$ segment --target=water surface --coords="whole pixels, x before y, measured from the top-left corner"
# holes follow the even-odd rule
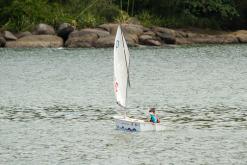
[[[162,132],[153,132],[133,133],[116,130],[112,116],[118,113],[113,91],[113,49],[0,49],[0,164],[154,164],[183,164],[247,164],[247,49],[247,45],[237,45],[213,46],[203,45],[205,46],[182,47],[157,49],[153,48],[136,48],[130,49],[131,56],[130,69],[131,87],[128,91],[128,106],[129,116],[144,118],[149,107],[156,107],[161,120],[166,126],[166,130]]]

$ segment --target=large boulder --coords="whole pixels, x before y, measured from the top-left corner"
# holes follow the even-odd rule
[[[103,24],[98,27],[107,31],[111,34],[115,35],[118,25],[119,24],[115,24],[112,23],[108,24]]]
[[[35,28],[33,32],[33,34],[38,35],[46,35],[44,34],[49,35],[55,35],[55,31],[53,27],[49,25],[41,23],[39,24],[35,27]]]
[[[202,37],[197,37],[189,38],[189,40],[191,43],[204,44],[225,44],[234,43],[238,43],[238,41],[237,37],[236,37],[232,35],[227,34],[224,34],[220,35],[205,35]]]
[[[92,47],[94,46],[94,42],[98,39],[98,35],[96,33],[92,32],[85,31],[81,30],[82,31],[75,31],[71,33],[70,34],[66,42],[65,41],[65,46],[68,47],[72,48],[79,47]]]
[[[222,43],[222,40],[219,40],[219,37],[218,40],[215,36],[211,35],[204,35],[204,37],[190,37],[189,40],[191,43],[196,44],[217,44]]]
[[[0,47],[4,47],[6,43],[6,41],[4,37],[0,36]]]
[[[158,33],[166,34],[171,36],[174,37],[176,36],[176,31],[175,30],[162,27],[153,27],[152,30],[153,32]]]
[[[3,37],[7,40],[17,40],[17,39],[12,33],[8,31],[4,31],[3,33]]]
[[[176,42],[176,31],[174,30],[162,27],[153,27],[152,30],[164,43],[169,44],[175,44]]]
[[[239,32],[236,33],[229,33],[221,31],[210,30],[204,29],[206,30],[198,29],[178,29],[180,30],[176,30],[175,37],[176,35],[176,44],[222,44],[239,43],[240,41],[239,37]],[[240,32],[241,34],[245,34],[242,32]],[[247,36],[246,34],[246,38],[247,40]]]
[[[160,41],[152,39],[147,39],[149,40],[144,40],[142,43],[142,44],[152,46],[161,46],[162,45]]]
[[[111,35],[104,37],[100,37],[94,44],[95,47],[114,47],[115,35]],[[125,38],[126,41],[128,46],[131,47],[137,46],[138,44],[137,45],[138,41],[138,37],[135,35],[128,34],[130,35],[126,35]]]
[[[162,43],[158,40],[157,39],[154,35],[152,36],[152,33],[144,33],[143,35],[139,36],[139,40],[141,44],[153,46],[160,46],[161,44]],[[151,35],[147,35],[150,34],[151,34]]]
[[[20,32],[16,34],[15,34],[17,38],[21,38],[27,36],[32,35],[32,33],[28,31],[24,31],[26,32]]]
[[[186,37],[189,38],[201,38],[209,36],[206,34],[202,34],[198,33],[188,32],[187,34],[186,32]]]
[[[176,42],[176,36],[177,34],[175,30],[170,29],[162,27],[153,27],[152,30],[155,34],[156,33],[157,36],[160,37],[160,38],[164,43],[169,44],[175,44]]]
[[[238,30],[240,31],[233,32],[232,35],[236,36],[240,43],[247,43],[247,30]]]
[[[178,38],[188,38],[189,36],[189,34],[185,32],[178,30],[177,30],[175,34],[175,37]]]
[[[222,44],[237,43],[239,42],[237,37],[232,34],[228,33],[214,34],[215,35],[209,34],[207,34],[187,32],[185,37],[180,36],[176,37],[176,44]]]
[[[224,44],[237,43],[239,43],[239,41],[237,37],[233,35],[229,34],[225,34],[223,35],[219,35],[220,38],[222,38]]]
[[[11,48],[33,48],[50,47],[55,47],[53,48],[62,47],[63,45],[63,39],[57,36],[51,35],[30,35],[21,38],[15,41],[10,41],[6,43],[6,47]]]
[[[143,26],[142,25],[128,24],[122,24],[121,27],[124,34],[126,33],[129,34],[139,35],[143,33]]]
[[[64,40],[65,41],[66,41],[69,35],[69,34],[75,30],[75,27],[68,23],[62,23],[59,27],[57,31],[58,36],[62,37]]]
[[[150,40],[153,39],[153,36],[145,34],[144,34],[140,36],[139,37],[139,41],[142,42],[146,40]]]
[[[222,31],[202,30],[201,29],[189,30],[185,30],[187,29],[181,30],[177,30],[175,34],[176,38],[176,44],[222,44],[237,43],[239,42],[238,37],[231,33],[227,33]]]
[[[175,44],[176,43],[176,39],[175,36],[169,33],[162,33],[158,32],[156,33],[158,37],[160,37],[163,42],[167,44]]]
[[[134,34],[128,34],[124,36],[128,46],[133,47],[137,46],[138,44],[138,36]]]
[[[186,38],[178,37],[180,38],[176,38],[176,44],[181,45],[193,44],[191,43],[193,42],[189,40],[191,39]]]
[[[129,24],[121,24],[121,28],[125,36],[127,34],[132,34],[139,35],[143,33],[144,29],[145,28],[141,25]],[[107,31],[112,35],[115,35],[118,27],[119,25],[120,24],[115,24],[109,23],[111,24],[105,24],[98,26],[101,28]]]
[[[145,35],[156,36],[156,32],[155,34],[153,31],[147,30],[149,31],[145,31],[142,35]]]
[[[103,48],[106,47],[113,47],[114,46],[115,36],[111,35],[108,36],[99,38],[94,44],[95,47]]]
[[[107,31],[103,30],[99,28],[94,29],[88,28],[80,30],[83,32],[92,33],[94,33],[98,35],[98,37],[105,37],[110,35],[111,34]]]
[[[240,43],[247,43],[247,36],[239,36],[237,37]]]

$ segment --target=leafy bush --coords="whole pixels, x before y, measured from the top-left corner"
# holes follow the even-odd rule
[[[88,27],[95,27],[97,24],[95,16],[90,13],[84,13],[84,14],[78,17],[77,20],[78,26],[79,28]]]
[[[69,21],[73,19],[71,17],[63,12],[60,5],[56,3],[52,4],[48,4],[48,2],[44,0],[25,0],[21,1],[17,0],[13,0],[10,4],[10,5],[3,8],[2,18],[3,17],[4,19],[0,22],[4,22],[4,27],[13,31],[29,30],[33,28],[36,24],[41,23],[41,22],[50,24],[54,26],[62,22],[71,22]]]
[[[119,16],[115,18],[115,21],[119,23],[124,23],[128,21],[130,17],[127,12],[122,11],[121,10],[120,15],[117,15]]]
[[[115,19],[120,17],[121,13],[121,12],[117,6],[113,5],[111,6],[107,6],[109,7],[103,8],[103,9],[99,11],[99,15],[100,15],[104,18],[105,18],[106,21],[111,22],[115,20]]]
[[[150,27],[151,26],[154,24],[153,20],[155,17],[156,16],[149,14],[151,13],[146,10],[142,11],[138,16],[138,18],[144,26]]]

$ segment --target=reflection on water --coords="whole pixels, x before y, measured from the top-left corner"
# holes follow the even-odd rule
[[[161,120],[166,126],[166,130],[162,132],[148,132],[134,133],[115,130],[112,116],[118,114],[112,87],[112,49],[0,49],[0,164],[153,164],[154,159],[159,164],[247,164],[247,85],[247,60],[246,56],[247,52],[246,45],[228,45],[220,46],[180,47],[172,49],[131,49],[131,87],[128,92],[128,115],[145,119],[148,107],[156,107]]]

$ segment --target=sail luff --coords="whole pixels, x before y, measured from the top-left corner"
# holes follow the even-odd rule
[[[129,70],[130,60],[129,56],[129,52],[126,40],[125,39],[123,34],[122,32],[123,42],[125,54],[126,63],[127,67],[127,73],[128,77],[127,78],[127,83],[129,87],[130,85]]]

